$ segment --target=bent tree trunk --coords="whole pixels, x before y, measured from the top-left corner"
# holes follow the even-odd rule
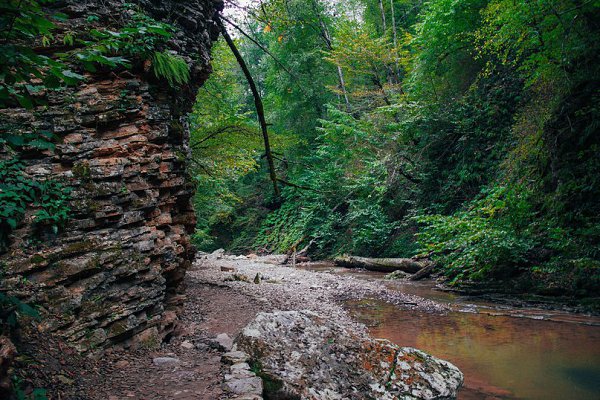
[[[218,20],[222,35],[224,38],[228,46],[234,55],[239,65],[242,70],[250,88],[254,98],[256,111],[261,129],[265,150],[265,155],[267,159],[269,170],[269,174],[273,185],[274,193],[276,198],[280,198],[280,190],[278,184],[279,179],[277,177],[272,153],[269,140],[267,125],[264,112],[264,108],[261,97],[253,78],[242,56],[235,45],[233,40],[226,29],[222,21]]]
[[[334,263],[339,266],[350,268],[362,268],[373,271],[384,272],[392,272],[398,270],[410,273],[415,273],[421,270],[425,265],[424,263],[415,261],[415,260],[407,258],[371,258],[351,256],[342,256],[334,259]]]

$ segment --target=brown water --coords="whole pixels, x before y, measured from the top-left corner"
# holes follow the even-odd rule
[[[459,394],[459,400],[526,399],[555,400],[600,400],[600,318],[532,308],[518,308],[498,305],[435,290],[432,283],[406,283],[381,281],[391,289],[417,295],[450,305],[453,311],[443,315],[408,311],[378,300],[363,300],[348,303],[348,308],[355,317],[368,325],[373,337],[386,338],[399,345],[415,347],[452,362],[462,370],[465,376],[465,383]],[[329,265],[308,268],[343,274],[351,274],[363,279],[380,280],[383,274],[362,271],[333,268]]]

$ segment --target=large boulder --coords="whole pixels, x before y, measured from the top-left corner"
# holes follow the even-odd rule
[[[350,325],[344,325],[329,321],[310,311],[278,311],[269,313],[259,313],[237,338],[238,347],[249,354],[255,370],[259,370],[271,399],[316,399],[323,400],[346,399],[454,399],[463,381],[463,375],[458,368],[448,362],[436,358],[414,348],[400,347],[386,340],[373,339]]]

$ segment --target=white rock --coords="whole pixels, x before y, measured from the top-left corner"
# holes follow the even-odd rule
[[[445,400],[456,398],[457,391],[463,381],[463,375],[455,366],[416,349],[398,346],[386,340],[376,340],[369,337],[366,333],[352,330],[346,325],[342,325],[329,318],[324,318],[312,311],[277,311],[270,313],[260,313],[242,332],[237,341],[238,347],[260,362],[263,373],[281,384],[280,392],[273,395],[289,398],[347,399],[356,400],[368,398],[384,399]],[[394,370],[400,374],[389,374]],[[356,392],[353,388],[363,388]],[[246,365],[239,365],[242,370]]]
[[[184,340],[180,345],[181,347],[185,349],[190,350],[195,348],[194,344],[187,340]]]
[[[175,365],[180,363],[180,360],[176,358],[172,357],[155,357],[157,358],[153,358],[153,364],[157,366],[170,366]]]
[[[233,339],[229,337],[230,336],[225,333],[224,333],[217,335],[216,339],[215,339],[218,344],[224,349],[228,352],[232,350],[233,344]]]
[[[226,390],[236,394],[261,394],[263,389],[262,386],[262,380],[257,377],[249,377],[251,378],[233,379],[229,381],[224,384]]]
[[[222,357],[222,361],[227,364],[236,364],[246,362],[249,358],[248,354],[244,352],[240,351],[230,351],[232,352],[225,353]]]

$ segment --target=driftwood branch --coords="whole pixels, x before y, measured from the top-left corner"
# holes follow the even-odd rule
[[[428,277],[433,273],[435,266],[436,265],[432,262],[425,262],[424,264],[425,266],[421,269],[408,278],[410,279],[408,280],[415,281],[420,280]]]
[[[297,247],[307,238],[303,237],[295,243],[291,248],[286,257],[281,264],[283,265],[290,264],[290,259],[292,266],[295,266],[298,259],[299,259],[300,257],[301,261],[308,260],[307,254],[309,250],[316,242],[317,238],[311,239],[307,245],[299,251],[297,251]]]

